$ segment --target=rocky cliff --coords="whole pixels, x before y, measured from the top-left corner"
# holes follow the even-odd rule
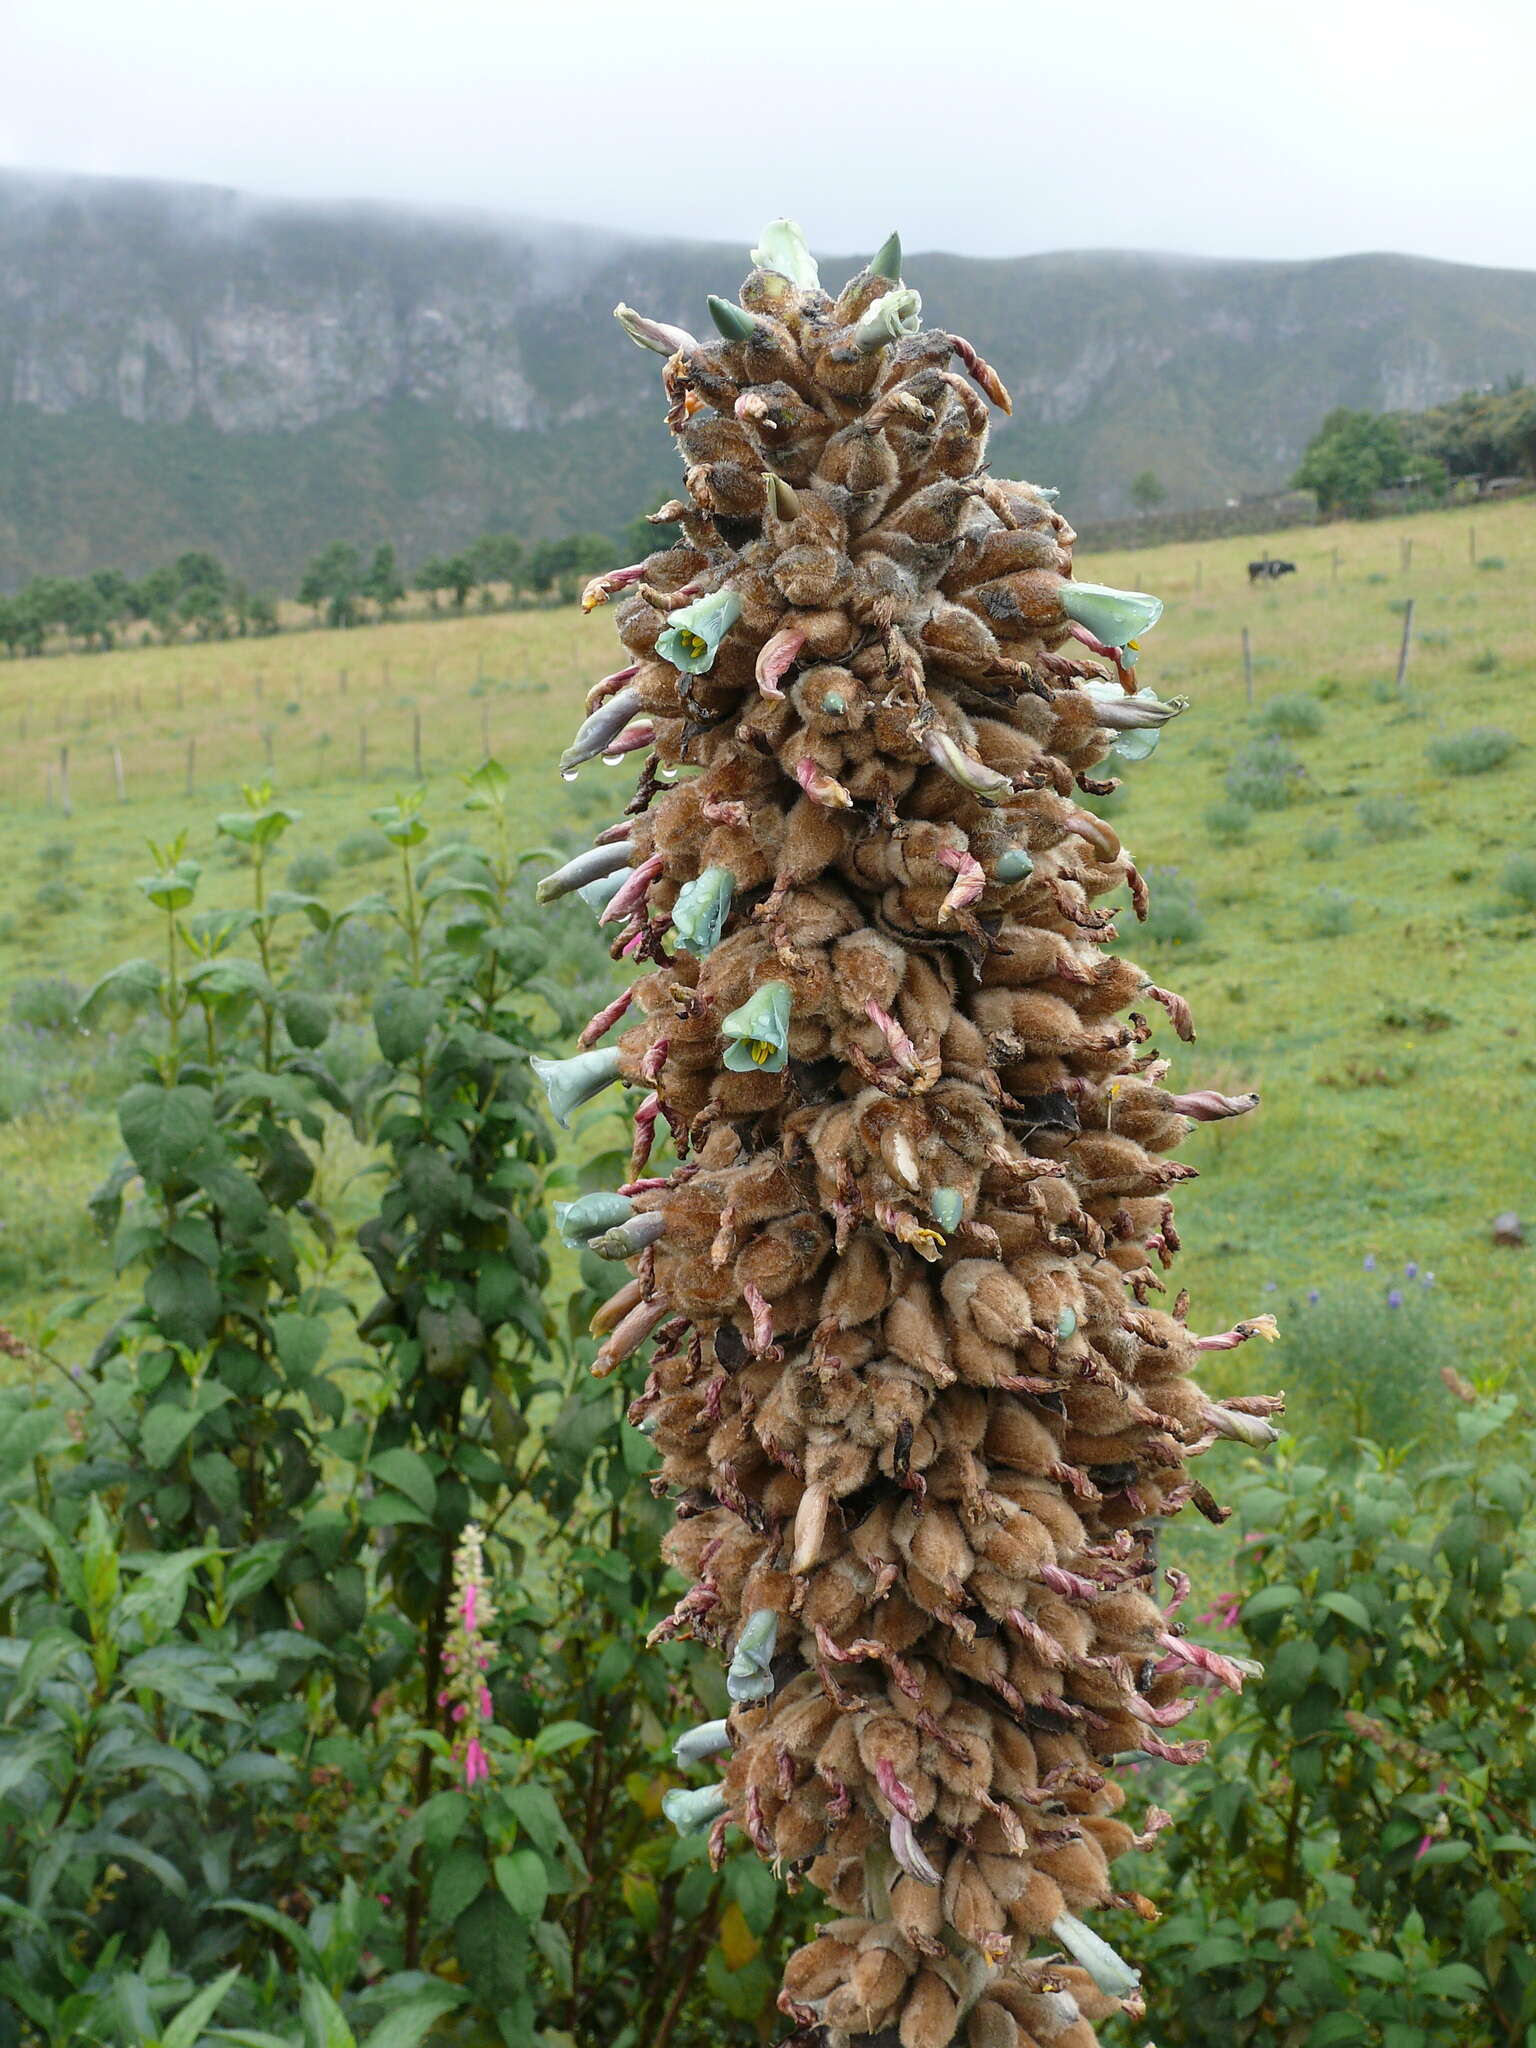
[[[305,555],[332,537],[396,540],[409,559],[499,525],[533,535],[618,526],[675,483],[659,422],[646,426],[650,368],[608,318],[618,298],[697,328],[707,285],[744,255],[678,242],[643,243],[526,220],[432,216],[376,207],[276,204],[212,189],[0,173],[0,582],[114,562],[135,571],[181,547],[215,546],[258,583],[287,584]],[[1001,468],[1063,485],[1080,517],[1123,512],[1130,476],[1151,467],[1177,508],[1277,486],[1329,405],[1420,406],[1536,366],[1536,277],[1385,255],[1273,264],[1093,252],[990,261],[912,253],[906,271],[1001,370],[1017,404],[996,450]]]

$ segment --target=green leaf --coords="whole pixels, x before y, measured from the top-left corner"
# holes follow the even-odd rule
[[[310,1051],[321,1045],[329,1035],[333,1021],[331,1006],[323,997],[303,991],[290,991],[282,999],[283,1024],[294,1046]]]
[[[470,1814],[471,1802],[466,1794],[456,1789],[436,1794],[419,1808],[411,1825],[433,1859],[440,1858],[457,1838]]]
[[[301,1968],[317,1977],[323,1977],[325,1971],[321,1958],[309,1936],[303,1927],[278,1910],[258,1902],[227,1897],[213,1902],[211,1910],[236,1912],[269,1929],[290,1947]]]
[[[377,1453],[370,1462],[370,1470],[413,1503],[429,1518],[434,1511],[437,1497],[436,1481],[428,1463],[420,1454],[403,1447],[395,1447]]]
[[[449,1850],[435,1874],[430,1891],[429,1908],[434,1923],[442,1927],[454,1922],[478,1897],[487,1884],[489,1873],[483,1851],[467,1843],[459,1843]]]
[[[192,969],[186,976],[186,987],[200,1001],[212,998],[223,1000],[251,999],[266,1003],[276,1002],[276,992],[257,962],[237,956],[222,956]]]
[[[15,1721],[45,1683],[74,1655],[85,1651],[87,1645],[71,1629],[48,1627],[39,1631],[28,1644],[12,1693],[6,1707],[4,1719],[7,1726]]]
[[[161,1472],[173,1465],[185,1443],[200,1420],[197,1410],[190,1405],[182,1406],[170,1400],[161,1400],[148,1410],[140,1427],[140,1444],[152,1468]]]
[[[84,1023],[93,1022],[98,1011],[112,1001],[121,1001],[134,1009],[143,1008],[159,994],[164,978],[158,962],[138,957],[121,963],[99,979],[87,992],[79,1004],[78,1015]]]
[[[542,1857],[533,1848],[522,1848],[494,1859],[493,1870],[499,1890],[521,1919],[530,1922],[540,1919],[548,1899],[550,1888],[548,1874]]]
[[[394,1065],[408,1064],[424,1049],[440,1007],[439,997],[434,990],[397,985],[381,992],[374,1002],[373,1017],[375,1032],[383,1059]]]
[[[306,2048],[356,2048],[355,2037],[341,2010],[320,1982],[309,1977],[304,1983],[301,1995],[300,2014],[305,2032]]]
[[[224,1584],[224,1600],[231,1609],[251,1597],[274,1578],[286,1557],[289,1546],[284,1539],[270,1539],[243,1551],[228,1568]]]
[[[492,2011],[502,2012],[514,2006],[525,1992],[525,1962],[528,1944],[527,1928],[499,1891],[487,1888],[458,1920],[454,1930],[454,1946],[462,1969],[479,2001]]]
[[[269,925],[281,916],[300,911],[316,930],[323,933],[329,929],[332,921],[330,913],[322,901],[310,895],[284,890],[274,890],[266,898],[265,914]]]
[[[1372,1627],[1370,1614],[1362,1602],[1354,1596],[1336,1591],[1328,1591],[1319,1596],[1318,1604],[1344,1619],[1363,1631],[1369,1632]]]
[[[324,1318],[286,1310],[273,1318],[274,1341],[278,1357],[289,1377],[298,1382],[308,1379],[315,1369],[326,1347],[328,1333]]]
[[[567,1749],[582,1746],[596,1737],[596,1731],[586,1724],[573,1720],[564,1720],[549,1724],[541,1728],[531,1744],[532,1753],[538,1757],[546,1757]]]
[[[1487,1986],[1479,1972],[1466,1963],[1452,1962],[1433,1969],[1413,1979],[1413,1989],[1420,1994],[1472,1999],[1481,1999],[1487,1996]]]
[[[1289,1608],[1299,1603],[1303,1597],[1300,1588],[1287,1582],[1261,1588],[1243,1605],[1242,1618],[1245,1623]]]
[[[440,1986],[414,1993],[403,2003],[390,2012],[367,2036],[362,2048],[416,2048],[424,2040],[437,2019],[463,2002],[463,1993],[454,1987]]]
[[[161,2048],[195,2048],[210,2019],[228,1991],[241,1974],[239,1967],[235,1966],[195,1994],[167,2025],[161,2037]]]
[[[162,1184],[180,1178],[195,1155],[212,1142],[215,1136],[214,1102],[207,1090],[186,1084],[167,1088],[143,1082],[127,1090],[118,1102],[118,1120],[125,1144],[145,1180]]]

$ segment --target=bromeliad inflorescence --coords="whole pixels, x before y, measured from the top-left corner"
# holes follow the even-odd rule
[[[1000,377],[962,337],[924,327],[894,236],[834,297],[792,222],[766,230],[738,301],[708,300],[706,339],[621,306],[625,332],[658,355],[687,490],[653,516],[676,541],[591,587],[613,609],[628,664],[598,682],[566,765],[649,749],[628,813],[548,884],[585,893],[647,973],[587,1026],[578,1056],[542,1070],[561,1120],[614,1079],[641,1091],[629,1182],[561,1211],[565,1241],[631,1260],[634,1276],[597,1315],[600,1373],[655,1344],[633,1419],[652,1438],[680,1515],[666,1554],[693,1584],[666,1628],[718,1646],[731,1710],[678,1739],[678,1762],[710,1777],[668,1794],[668,1816],[719,1850],[733,1827],[785,1875],[807,1874],[836,1917],[790,1961],[780,2002],[802,2042],[889,2048],[1088,2048],[1099,2019],[1141,2011],[1136,1973],[1091,1921],[1121,1905],[1109,1867],[1138,1837],[1114,1766],[1129,1752],[1185,1763],[1201,1749],[1173,1733],[1210,1682],[1240,1684],[1238,1664],[1192,1642],[1157,1593],[1155,1529],[1186,1504],[1223,1519],[1190,1462],[1221,1439],[1265,1443],[1278,1396],[1214,1401],[1192,1379],[1204,1353],[1273,1334],[1266,1316],[1205,1339],[1187,1329],[1185,1297],[1153,1307],[1179,1243],[1170,1190],[1192,1171],[1165,1158],[1199,1121],[1249,1111],[1257,1097],[1169,1091],[1143,998],[1192,1039],[1189,1006],[1115,951],[1115,891],[1145,914],[1147,887],[1111,827],[1075,799],[1115,787],[1094,770],[1147,753],[1183,704],[1138,687],[1132,666],[1160,601],[1074,579],[1071,529],[1046,490],[990,474],[987,406],[1010,404]],[[678,1160],[647,1165],[664,1129]]]

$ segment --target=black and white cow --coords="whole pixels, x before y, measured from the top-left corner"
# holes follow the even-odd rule
[[[1263,579],[1275,580],[1289,573],[1296,573],[1296,564],[1289,562],[1266,558],[1248,563],[1248,574],[1251,585]]]

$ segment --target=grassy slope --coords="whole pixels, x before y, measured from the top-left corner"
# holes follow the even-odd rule
[[[1536,506],[1518,503],[1477,514],[1477,552],[1504,559],[1502,570],[1471,566],[1465,513],[1284,537],[1301,573],[1271,591],[1249,592],[1243,564],[1263,546],[1249,539],[1091,558],[1085,574],[1159,590],[1170,606],[1145,655],[1147,680],[1195,699],[1152,760],[1138,768],[1115,822],[1145,868],[1175,867],[1194,884],[1205,928],[1190,945],[1130,949],[1192,1000],[1201,1037],[1175,1063],[1179,1085],[1258,1086],[1266,1099],[1254,1118],[1197,1132],[1186,1151],[1203,1176],[1182,1193],[1180,1272],[1206,1328],[1358,1267],[1364,1253],[1431,1266],[1464,1323],[1473,1365],[1517,1358],[1530,1322],[1529,1260],[1490,1245],[1488,1217],[1508,1206],[1536,1216],[1528,1130],[1535,1057],[1528,1006],[1536,919],[1501,912],[1497,880],[1511,852],[1533,846],[1528,751],[1488,775],[1448,780],[1429,767],[1424,748],[1433,735],[1495,722],[1531,741]],[[478,758],[482,729],[526,796],[527,841],[617,812],[626,778],[595,764],[569,789],[552,769],[584,688],[614,646],[604,622],[565,611],[294,636],[266,642],[0,664],[0,859],[12,881],[0,930],[0,987],[45,972],[85,979],[153,938],[135,890],[144,839],[190,825],[195,853],[210,854],[213,815],[263,760],[262,729],[272,731],[278,787],[306,812],[291,846],[328,848],[410,775],[412,716],[422,713],[424,763],[440,818],[453,802],[452,775]],[[77,1204],[113,1145],[108,1119],[65,1107],[0,1128],[0,1226],[36,1299],[73,1285],[96,1266]],[[1216,846],[1202,820],[1267,699],[1324,686],[1322,734],[1292,743],[1308,767],[1302,796],[1284,813],[1258,816],[1246,845]],[[1384,843],[1362,833],[1356,806],[1369,795],[1399,796],[1417,807],[1416,830]],[[78,909],[51,915],[34,902],[55,843],[70,843]],[[1391,680],[1406,595],[1418,604],[1408,705],[1378,702],[1372,687]],[[69,742],[77,814],[67,823],[40,802],[45,763]],[[1353,930],[1328,939],[1307,935],[1306,914],[1320,887],[1351,897]],[[1239,633],[1247,623],[1255,646],[1255,714],[1244,707]],[[132,801],[113,802],[107,746],[123,744]],[[1307,859],[1302,839],[1332,825],[1340,838],[1331,860]],[[208,900],[235,899],[241,877],[214,860]],[[332,885],[336,901],[380,879],[367,869]],[[195,797],[183,796],[187,738],[197,738]],[[358,727],[369,725],[370,780],[358,777]],[[1258,1378],[1284,1384],[1283,1350]],[[1430,1031],[1414,1021],[1436,1011],[1453,1021]],[[1412,539],[1412,569],[1401,570],[1400,539]]]

